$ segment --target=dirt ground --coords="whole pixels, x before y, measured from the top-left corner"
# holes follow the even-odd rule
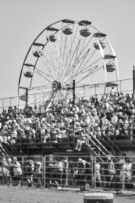
[[[84,194],[88,192],[89,191],[81,192],[78,190],[67,190],[61,189],[63,190],[53,189],[41,189],[24,187],[17,188],[19,187],[0,186],[0,203],[45,203],[83,203],[84,201]],[[117,195],[115,191],[114,194],[114,203],[135,203],[135,192],[124,192],[124,194],[119,194]]]

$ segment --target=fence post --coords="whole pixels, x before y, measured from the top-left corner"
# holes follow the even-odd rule
[[[68,170],[69,162],[68,155],[66,158],[66,169],[65,167],[66,174],[66,178],[65,185],[67,188],[68,184],[68,174],[69,168]]]
[[[24,156],[22,156],[22,187],[24,183],[23,182],[24,176],[23,178],[24,172]]]
[[[43,187],[47,186],[46,185],[46,156],[42,156],[42,163],[43,169],[42,173],[43,183]]]
[[[95,171],[96,157],[94,156],[92,156],[92,178],[93,176],[92,181],[92,183],[93,181],[92,186],[95,191],[96,187],[96,176]]]

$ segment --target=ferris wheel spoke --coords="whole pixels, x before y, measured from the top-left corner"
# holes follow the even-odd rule
[[[91,37],[88,41],[84,47],[79,46],[81,47],[80,50],[80,54],[79,52],[77,60],[79,60],[82,56],[80,55],[84,54],[84,53],[87,47],[88,49],[87,50],[91,49],[88,47],[90,44],[93,37]],[[86,52],[87,52],[87,51],[86,50]]]
[[[43,55],[44,58],[47,58],[47,60],[50,65],[54,70],[56,73],[57,71],[57,67],[55,63],[53,58],[53,54],[49,54],[45,48],[45,53]]]
[[[72,39],[71,38],[71,43],[70,43],[68,51],[66,60],[65,61],[64,69],[66,69],[69,63],[70,63],[69,60],[71,60],[73,52],[74,52],[73,49],[73,47],[77,33],[79,27],[78,25],[75,31],[75,33]],[[80,39],[79,40],[80,42]]]
[[[49,66],[47,67],[52,67],[53,68],[54,67],[50,60],[50,57],[49,59],[48,54],[44,54],[44,52],[40,58],[44,64],[48,64]]]
[[[55,67],[58,67],[57,62],[57,58],[56,60],[57,55],[56,54],[56,49],[55,51],[52,45],[51,47],[50,41],[48,42],[49,46],[48,46],[50,50],[50,54],[52,61],[54,67],[55,64]],[[50,58],[50,57],[49,56],[49,58]]]
[[[102,59],[103,58],[100,58],[98,59],[88,66],[86,70],[85,71],[81,69],[79,72],[75,73],[73,74],[75,75],[71,75],[70,78],[69,78],[64,82],[67,83],[70,79],[70,81],[77,77],[77,76],[81,76],[83,78],[79,80],[81,81],[78,82],[80,82],[86,78],[90,75],[94,74],[92,73],[94,72],[90,70],[92,69],[93,71],[93,67],[90,66],[92,66],[96,63]],[[85,77],[84,75],[85,73]]]
[[[50,64],[49,59],[48,57],[46,61],[46,56],[44,56],[42,57],[42,61],[44,65],[44,66],[47,70],[51,78],[52,77],[55,81],[57,77],[58,79],[58,75],[59,75],[57,70],[57,66],[56,68],[55,65]]]
[[[37,67],[35,70],[36,73],[50,83],[52,82],[52,77],[51,79],[50,75],[46,74],[39,69]],[[50,77],[51,80],[49,80]]]
[[[95,51],[93,51],[90,56],[89,55],[86,55],[87,58],[86,59],[88,60],[83,60],[82,63],[80,64],[77,72],[78,74],[83,73],[87,71],[86,65],[87,66],[87,65],[92,57],[94,55]],[[88,68],[88,71],[91,70]],[[96,63],[99,61],[97,60]],[[92,66],[93,64],[89,66]],[[84,62],[85,62],[85,65]],[[87,56],[88,56],[88,57]],[[88,58],[88,59],[87,58]],[[82,68],[83,67],[83,68]]]
[[[81,61],[80,65],[78,66],[78,68],[75,69],[76,66],[77,66],[78,64],[74,64],[72,68],[73,69],[73,72],[72,72],[72,77],[70,73],[71,73],[71,71],[68,72],[69,74],[67,75],[67,77],[68,79],[66,80],[66,83],[69,79],[73,79],[73,77],[76,77],[80,73],[80,69],[82,69],[83,66],[82,66],[84,61],[85,61],[85,58],[86,58],[90,50],[87,50],[87,52],[86,53],[84,53],[84,56],[80,59],[80,61],[78,61],[78,63]],[[68,75],[70,78],[68,78]],[[82,60],[82,61],[81,60]]]
[[[86,47],[81,48],[80,52],[76,58],[76,59],[74,63],[70,68],[71,69],[73,67],[77,66],[82,59],[84,63],[84,58],[86,58],[88,53],[90,50],[90,49],[89,47],[86,51],[86,49],[90,43],[92,39],[92,37],[91,37],[88,42],[85,46]],[[69,69],[68,71],[70,71]],[[83,54],[83,55],[82,56],[82,54]]]
[[[60,71],[62,64],[62,57],[60,51],[59,51],[57,46],[56,46],[55,41],[52,46],[52,44],[49,40],[49,45],[51,52],[50,53],[54,59],[55,66],[56,68],[54,69],[58,71],[56,72],[59,72],[60,75],[61,71],[61,69]]]
[[[68,53],[68,47],[67,49],[68,46],[67,37],[65,37],[63,49],[62,54],[63,52],[62,57],[63,55],[62,60],[61,73],[61,79],[64,72],[65,68],[65,65],[64,64],[68,54],[67,51]]]
[[[70,60],[66,68],[68,69],[66,70],[68,70],[75,55],[78,51],[80,43],[80,39],[79,39],[77,44],[72,52],[70,52],[71,54],[70,53],[71,57]],[[77,58],[77,57],[76,56],[76,58]]]
[[[87,73],[89,74],[87,74],[83,77],[81,77],[83,78],[76,83],[78,84],[82,81],[86,79],[89,75],[93,75],[94,73],[98,71],[102,68],[104,67],[96,67],[96,66],[90,69],[92,70]]]
[[[77,55],[79,48],[80,44],[80,40],[79,40],[74,50],[74,52],[72,52],[72,56],[69,63],[67,67],[65,65],[66,73],[66,74],[71,71],[71,67],[74,67],[72,66],[71,65],[72,61],[75,55],[75,58],[74,63],[75,63],[77,59]]]
[[[50,84],[46,85],[48,84],[45,85],[32,87],[31,90],[42,90],[40,89],[46,90],[50,90],[51,89],[51,85]]]
[[[45,94],[43,94],[39,93],[41,94],[37,93],[36,96],[37,97],[33,99],[35,100],[29,104],[31,105],[34,104],[34,105],[42,102],[40,101],[43,100],[43,95],[46,99],[50,94],[50,92],[49,92]],[[29,96],[35,96],[33,94]],[[43,91],[43,93],[44,93],[44,92]]]
[[[66,54],[67,42],[67,37],[65,37],[64,42],[63,50],[62,51],[61,49],[62,55],[62,61],[61,65],[58,66],[61,67],[61,72],[60,70],[61,75],[60,75],[62,78],[62,73],[64,70],[64,60],[66,56],[67,52]],[[60,48],[62,49],[62,47]]]
[[[91,67],[95,64],[101,60],[102,60],[102,57],[99,58],[92,63],[85,67],[84,70],[83,70],[79,73],[83,73],[82,74],[88,71],[90,71]]]
[[[65,37],[63,48],[64,49],[60,51],[62,51],[62,60],[64,64],[64,59],[66,55],[66,51],[67,43],[67,37]],[[62,65],[63,65],[63,64],[62,63]]]
[[[46,73],[47,77],[53,78],[54,80],[54,74],[55,72],[57,76],[57,72],[55,71],[56,72],[52,71],[52,67],[50,66],[49,65],[45,60],[44,61],[42,57],[42,60],[43,64],[47,71],[48,72]],[[47,73],[49,74],[47,76]],[[45,74],[44,71],[43,73]]]
[[[85,52],[87,53],[83,53],[85,54],[79,59],[81,60],[75,61],[75,62],[71,68],[72,68],[72,72],[73,76],[76,71],[76,74],[81,67],[82,69],[82,65],[88,55],[88,54],[90,50],[90,49]],[[71,70],[70,68],[69,73]],[[78,67],[78,68],[75,67],[79,66]],[[80,66],[79,64],[80,62]]]
[[[83,69],[85,72],[85,70],[87,66],[87,65],[92,58],[96,52],[96,50],[95,50],[90,54],[91,55],[87,57],[89,58],[85,61],[85,64],[83,64]]]

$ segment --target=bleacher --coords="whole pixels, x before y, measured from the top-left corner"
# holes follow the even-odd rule
[[[71,100],[66,103],[61,101],[51,106],[45,111],[42,104],[42,110],[36,106],[36,108],[30,106],[26,106],[22,109],[15,106],[9,106],[8,109],[3,109],[3,110],[0,116],[1,127],[0,134],[0,141],[7,154],[16,155],[34,154],[39,155],[54,153],[77,153],[81,151],[82,153],[91,154],[96,156],[100,154],[102,156],[110,154],[115,155],[120,154],[124,151],[130,149],[134,151],[135,139],[134,133],[135,129],[134,122],[134,106],[135,106],[132,95],[120,92],[116,92],[115,95],[105,94],[99,97],[96,95],[92,96],[87,99],[78,98],[73,105]]]

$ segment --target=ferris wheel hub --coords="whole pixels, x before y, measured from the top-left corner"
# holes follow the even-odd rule
[[[61,89],[61,83],[57,81],[53,81],[52,85],[52,89],[53,91],[57,91]]]

